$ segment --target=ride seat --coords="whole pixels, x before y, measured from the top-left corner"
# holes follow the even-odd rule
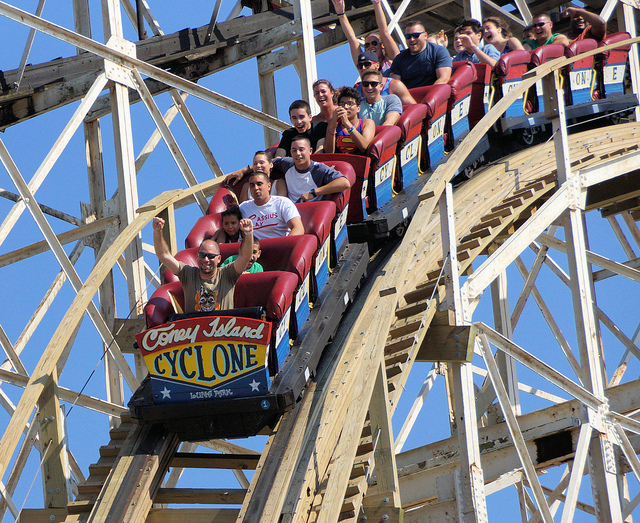
[[[222,221],[220,211],[202,216],[198,219],[185,240],[185,248],[190,249],[188,248],[198,247],[203,240],[213,237],[216,231],[222,228]]]
[[[390,201],[397,189],[398,177],[396,172],[398,144],[401,138],[401,130],[396,126],[376,126],[374,137],[367,149],[366,153],[371,159],[371,171],[373,184],[369,184],[368,194],[369,198],[369,205],[366,211],[370,214]]]
[[[515,50],[501,56],[494,68],[496,83],[496,93],[499,99],[505,96],[511,91],[518,88],[523,75],[529,70],[529,65],[531,60],[531,56],[529,52],[524,50]],[[525,114],[525,103],[528,97],[520,95],[507,109],[504,114],[506,118],[521,116]],[[528,107],[528,112],[533,107]]]
[[[427,134],[427,145],[425,153],[428,154],[428,164],[431,169],[435,169],[436,166],[444,161],[445,153],[445,127],[448,101],[451,94],[451,87],[447,84],[439,84],[435,85],[420,87],[409,89],[409,91],[416,100],[420,100],[422,104],[427,105],[427,114],[425,122],[425,127]]]
[[[207,210],[207,215],[219,213],[234,205],[237,205],[238,201],[238,196],[234,190],[234,186],[228,185],[223,183],[218,188],[212,197]]]
[[[467,61],[458,62],[453,62],[453,67],[452,74],[448,83],[451,88],[451,92],[448,102],[447,110],[448,116],[446,125],[447,131],[447,142],[445,145],[446,150],[451,151],[457,146],[468,133],[470,129],[469,120],[469,116],[473,83],[477,77],[475,68],[471,62]]]
[[[322,162],[330,166],[337,165],[343,162],[350,165],[355,176],[354,180],[349,179],[351,183],[349,199],[348,211],[346,219],[346,223],[353,223],[362,221],[366,216],[366,209],[367,205],[366,196],[366,192],[368,184],[368,177],[371,161],[369,157],[359,155],[339,153],[315,153],[311,156],[314,161]],[[342,173],[346,175],[346,171]]]
[[[533,69],[540,65],[555,59],[560,58],[565,56],[565,46],[558,44],[547,44],[530,51],[531,59],[529,69]],[[544,99],[542,85],[542,81],[538,80],[535,85],[535,91],[531,90],[529,92],[529,98],[533,110],[528,112],[544,112]]]
[[[609,97],[613,94],[620,94],[624,92],[624,82],[627,63],[627,59],[630,45],[626,45],[618,48],[603,52],[599,54],[597,60],[599,65],[601,77],[601,83],[605,98]],[[629,32],[617,32],[607,36],[600,42],[599,47],[601,47],[626,40],[630,38]]]
[[[476,71],[476,79],[473,83],[472,88],[469,116],[469,122],[470,128],[473,128],[484,116],[489,110],[492,105],[491,85],[492,81],[493,68],[487,64],[473,64]]]
[[[567,66],[565,70],[565,76],[569,82],[568,86],[565,90],[565,103],[568,105],[575,105],[599,99],[599,92],[596,87],[597,83],[597,77],[594,66],[594,54],[580,59]],[[572,58],[597,48],[599,43],[593,39],[574,40],[570,45],[565,48],[564,53],[565,57]]]
[[[330,201],[314,201],[312,202],[303,202],[295,204],[300,214],[305,230],[306,234],[315,236],[317,243],[313,261],[314,273],[314,280],[312,281],[311,292],[314,300],[319,294],[328,280],[329,274],[329,268],[332,224],[336,214],[336,207],[334,203]]]
[[[424,157],[422,151],[427,148],[423,143],[423,129],[428,110],[427,105],[419,103],[403,106],[403,111],[396,125],[401,131],[401,138],[399,144],[400,171],[401,170],[403,186],[405,187],[413,181],[427,169],[428,162],[422,161]]]

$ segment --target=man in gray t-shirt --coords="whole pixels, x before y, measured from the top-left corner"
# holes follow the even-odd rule
[[[402,104],[398,96],[391,94],[382,96],[383,84],[383,78],[381,73],[377,70],[366,70],[361,75],[362,80],[361,86],[364,98],[361,102],[360,107],[359,118],[368,118],[373,120],[376,126],[386,126],[395,125],[399,119],[402,112]]]
[[[253,223],[247,219],[242,219],[239,224],[242,237],[238,258],[231,264],[221,269],[219,267],[221,254],[218,244],[210,239],[203,240],[199,247],[198,254],[198,267],[190,266],[178,261],[171,253],[162,234],[165,221],[156,216],[153,220],[154,246],[157,257],[164,266],[178,277],[183,287],[185,306],[184,313],[203,312],[230,309],[234,308],[233,294],[235,285],[239,277],[243,272],[252,255],[253,249]]]

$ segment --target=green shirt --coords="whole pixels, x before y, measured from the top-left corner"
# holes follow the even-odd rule
[[[246,272],[251,273],[255,273],[264,272],[262,267],[258,262],[254,262],[252,266],[246,271],[243,272]],[[226,266],[231,263],[237,259],[238,255],[233,255],[229,257],[221,264],[221,268]]]
[[[562,35],[561,33],[554,33],[556,34],[552,34],[550,38],[546,40],[543,44],[538,44],[536,39],[528,39],[523,41],[522,44],[528,44],[532,51],[533,50],[543,45],[547,45],[552,44],[555,38]]]

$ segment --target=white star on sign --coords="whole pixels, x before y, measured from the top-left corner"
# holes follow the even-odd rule
[[[251,386],[252,391],[258,391],[260,384],[260,382],[256,382],[255,378],[249,385]]]
[[[160,391],[162,395],[162,399],[170,398],[170,392],[171,392],[165,385],[165,388],[161,391]]]

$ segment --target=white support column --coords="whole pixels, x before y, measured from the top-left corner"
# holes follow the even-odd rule
[[[128,75],[124,70],[117,76],[117,67],[114,63],[113,67],[116,74],[108,75],[114,82],[110,90],[118,183],[118,202],[122,230],[135,219],[135,213],[138,206],[138,197],[136,176],[135,159],[128,92],[128,87],[119,81],[127,81]],[[129,310],[133,309],[133,314],[136,318],[143,313],[143,305],[146,300],[144,263],[141,239],[137,237],[125,250],[126,268],[126,275],[129,291]],[[135,46],[122,38],[123,31],[119,0],[103,0],[102,6],[105,36],[108,46],[135,57]],[[105,62],[106,68],[109,62]]]
[[[632,85],[632,89],[636,96],[640,96],[640,59],[638,49],[638,44],[633,44],[630,49],[628,57],[629,61],[629,69]],[[631,36],[633,38],[637,36],[637,32],[635,16],[636,16],[637,10],[630,5],[624,2],[623,6],[624,24],[624,28]],[[634,112],[636,121],[640,121],[640,107],[636,107]]]
[[[455,407],[455,411],[460,460],[460,470],[456,472],[455,488],[459,522],[467,522],[488,521],[483,474],[480,456],[472,365],[468,363],[452,363],[448,365],[451,369]],[[462,325],[466,323],[464,303],[460,296],[460,291],[456,241],[452,186],[448,182],[439,202],[442,239],[447,300],[447,306],[454,316],[456,325]]]
[[[464,12],[465,18],[470,19],[468,18],[479,20],[477,21],[482,21],[482,13],[481,0],[464,0]]]
[[[299,59],[297,68],[301,83],[301,94],[302,98],[308,101],[314,114],[319,111],[313,95],[312,85],[317,76],[316,66],[313,22],[311,9],[310,0],[296,0],[293,2],[294,10],[294,17],[301,21],[302,29],[301,39],[297,41]]]
[[[265,73],[259,73],[259,84],[261,104],[261,108],[263,112],[277,118],[277,96],[273,70]],[[271,128],[267,127],[263,127],[264,132],[265,148],[279,141],[280,136],[278,132]]]

